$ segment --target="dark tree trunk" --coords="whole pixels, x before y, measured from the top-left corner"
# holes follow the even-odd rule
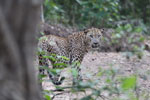
[[[40,100],[40,93],[37,82],[35,78],[35,72],[33,64],[33,60],[34,50],[36,24],[37,24],[40,14],[39,15],[40,10],[40,6],[41,4],[40,0],[0,0],[0,100]]]

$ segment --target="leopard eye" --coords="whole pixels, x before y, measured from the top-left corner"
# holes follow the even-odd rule
[[[91,38],[93,38],[93,35],[90,35]]]
[[[101,35],[98,35],[98,37],[101,37]]]

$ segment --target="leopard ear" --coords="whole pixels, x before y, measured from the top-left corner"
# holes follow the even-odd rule
[[[89,30],[88,29],[84,29],[84,33],[87,34]]]
[[[103,28],[99,28],[102,34],[103,33],[105,32],[105,29]]]

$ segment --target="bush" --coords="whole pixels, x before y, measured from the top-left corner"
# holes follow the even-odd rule
[[[96,79],[92,80],[94,79],[89,78],[85,80],[81,81],[78,81],[78,84],[74,85],[74,84],[66,86],[55,86],[56,90],[43,90],[43,95],[46,100],[51,100],[55,98],[55,96],[60,95],[67,92],[68,93],[77,94],[75,93],[80,93],[82,92],[86,94],[79,100],[95,100],[99,99],[99,100],[103,99],[120,100],[139,100],[139,98],[143,98],[143,99],[147,98],[147,93],[145,93],[138,91],[140,87],[138,86],[137,81],[138,77],[139,77],[137,73],[130,75],[124,76],[120,76],[119,72],[118,71],[120,70],[115,69],[115,67],[110,65],[110,68],[108,69],[104,69],[101,67],[99,67],[99,70],[97,74],[95,75]],[[71,72],[72,76],[72,77],[76,78],[78,73],[74,67],[70,67],[69,72]],[[58,71],[53,69],[45,68],[46,70],[51,71],[57,73]],[[46,77],[47,76],[39,75],[43,77],[40,77],[42,81],[39,82],[42,82],[47,81],[42,78]],[[89,75],[90,74],[86,73],[86,76],[89,77]],[[76,65],[78,63],[74,63],[72,66]],[[89,93],[86,91],[90,91]],[[62,68],[61,70],[63,70]],[[51,82],[50,80],[49,82]],[[66,57],[65,58],[66,60]]]

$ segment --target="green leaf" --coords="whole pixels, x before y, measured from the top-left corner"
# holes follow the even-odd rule
[[[51,100],[51,97],[48,95],[44,95],[44,96],[46,100]]]
[[[103,75],[103,72],[98,72],[96,76],[100,76],[99,77]]]
[[[101,94],[100,90],[95,90],[94,92],[93,90],[93,95],[98,96]]]
[[[44,52],[41,48],[38,48],[37,56],[38,55],[44,55],[45,54],[45,50]]]
[[[81,5],[84,5],[90,3],[87,1],[88,2],[85,1],[77,0],[75,1]]]
[[[55,85],[56,89],[59,90],[63,91],[65,87],[63,87]]]
[[[84,97],[79,100],[94,100],[91,95]]]
[[[116,34],[116,38],[121,38],[121,34]]]
[[[128,25],[124,25],[126,26],[124,27],[126,31],[127,29],[127,32],[131,32],[132,31],[132,27],[131,24],[126,24]]]
[[[72,63],[72,67],[80,67],[80,62],[78,61],[76,61]]]
[[[121,25],[118,25],[117,29],[116,27],[116,32],[119,33],[120,33],[121,30],[122,32],[123,28]]]
[[[136,84],[136,76],[131,76],[129,77],[125,77],[122,81],[122,82],[121,86],[123,90],[128,90],[134,88],[135,88]]]
[[[141,33],[142,32],[142,28],[141,27],[137,27],[137,29],[136,27],[134,31],[138,33]]]
[[[64,67],[62,68],[67,67],[67,64],[63,63],[62,63],[57,63],[53,64],[54,67],[59,66],[63,67],[62,66]]]
[[[90,88],[90,84],[91,86],[92,84],[88,82],[80,82],[79,85],[81,89],[81,87],[84,88]]]
[[[52,56],[43,56],[43,58],[47,58],[53,61],[53,62],[57,61],[55,60],[57,59]]]
[[[44,69],[46,70],[50,73],[54,75],[57,75],[58,72],[60,72],[59,69],[52,69],[46,66],[44,66],[39,68]]]
[[[142,35],[139,40],[140,42],[144,42],[145,39]]]
[[[44,93],[51,93],[51,91],[49,90],[43,90]]]
[[[83,3],[79,0],[75,0],[81,5]]]
[[[42,78],[46,77],[46,75],[40,74],[38,74],[38,78],[42,79]]]
[[[77,77],[78,75],[78,71],[74,68],[73,67],[71,71],[73,76],[73,77]]]
[[[111,83],[112,81],[112,80],[108,78],[106,81],[106,83]]]
[[[68,61],[70,59],[64,56],[58,56],[56,57],[61,58]]]
[[[47,70],[50,71],[48,72],[54,75],[58,75],[56,74],[58,73],[62,70],[58,69],[54,68],[56,69],[51,69]]]
[[[49,1],[50,0],[45,0],[44,3],[44,5],[48,5]]]
[[[43,37],[44,33],[44,32],[40,32],[40,33]]]

